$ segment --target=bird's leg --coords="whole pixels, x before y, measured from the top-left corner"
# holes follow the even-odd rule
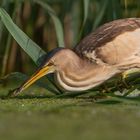
[[[120,79],[115,82],[115,87],[117,87],[117,90],[121,92],[122,92],[122,90],[120,86]],[[122,80],[121,79],[121,81],[122,81]]]
[[[111,90],[107,87],[106,83],[103,83],[101,87],[100,88],[99,93],[94,97],[97,99],[99,99],[108,98],[107,93],[111,92],[109,91]]]
[[[107,83],[103,83],[102,93],[104,94],[108,92],[110,92],[110,90],[106,84]]]
[[[130,88],[130,87],[126,81],[126,79],[128,75],[127,71],[126,71],[122,73],[121,80],[123,84],[127,89]]]

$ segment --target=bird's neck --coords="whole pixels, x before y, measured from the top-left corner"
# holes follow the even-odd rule
[[[64,89],[68,91],[82,91],[87,90],[96,86],[102,83],[113,75],[110,68],[104,66],[100,66],[96,64],[91,63],[84,60],[78,59],[73,62],[68,64],[68,67],[67,67],[61,71],[57,71],[56,76],[56,78],[60,86]]]

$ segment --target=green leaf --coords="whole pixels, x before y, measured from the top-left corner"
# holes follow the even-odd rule
[[[105,13],[105,11],[108,5],[109,1],[107,0],[102,2],[102,6],[98,14],[97,15],[93,25],[93,30],[97,28],[102,20]]]
[[[52,19],[53,20],[56,32],[56,34],[58,42],[58,46],[60,47],[64,47],[64,39],[63,28],[61,22],[57,16],[56,15],[55,11],[46,3],[42,1],[40,1],[34,0],[34,1],[47,11],[50,16]]]
[[[1,20],[7,29],[13,37],[22,48],[32,59],[37,65],[39,65],[41,61],[40,61],[41,59],[46,53],[34,42],[21,30],[20,29],[17,25],[15,25],[10,17],[7,13],[3,8],[0,8],[0,14]]]
[[[83,0],[84,12],[83,27],[85,25],[88,15],[89,8],[89,4],[90,0]]]
[[[88,16],[89,6],[89,4],[90,0],[83,0],[83,20],[82,24],[79,35],[78,42],[80,40],[82,35],[85,24]]]

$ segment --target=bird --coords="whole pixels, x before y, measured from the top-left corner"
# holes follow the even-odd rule
[[[16,96],[31,85],[36,81],[42,77],[51,73],[54,73],[54,78],[58,86],[65,91],[73,92],[77,92],[84,91],[88,90],[102,84],[109,79],[114,76],[118,74],[122,74],[129,70],[136,68],[140,70],[140,18],[127,18],[125,19],[120,19],[116,20],[106,23],[99,27],[94,31],[82,39],[75,47],[71,49],[67,48],[56,48],[54,49],[46,55],[44,61],[41,65],[32,76],[28,79],[18,88],[14,91],[13,95]]]

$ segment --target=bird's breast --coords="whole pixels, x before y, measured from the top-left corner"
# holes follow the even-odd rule
[[[87,90],[96,86],[102,83],[106,80],[108,79],[115,74],[119,72],[114,68],[113,67],[94,65],[94,67],[88,68],[84,70],[86,71],[78,71],[74,73],[70,71],[67,73],[63,72],[65,71],[57,72],[56,73],[56,80],[60,87],[68,91],[82,91]]]

